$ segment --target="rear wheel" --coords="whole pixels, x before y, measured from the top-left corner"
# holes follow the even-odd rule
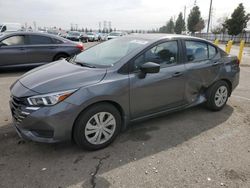
[[[113,105],[106,103],[100,103],[89,108],[80,114],[80,115],[76,121],[75,126],[73,132],[73,137],[78,146],[88,150],[94,150],[101,149],[109,145],[117,136],[120,131],[121,127],[121,116],[119,112]]]
[[[219,111],[220,110],[226,105],[229,95],[230,92],[228,84],[224,81],[218,81],[209,88],[207,92],[207,101],[206,106],[207,104],[208,109],[215,111]]]
[[[58,54],[54,57],[54,61],[55,61],[67,58],[70,57],[66,54]]]

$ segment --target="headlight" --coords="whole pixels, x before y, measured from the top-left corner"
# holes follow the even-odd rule
[[[56,104],[64,100],[71,95],[77,90],[75,89],[76,90],[61,91],[63,92],[52,93],[41,95],[34,96],[27,98],[29,105],[34,106],[51,106]]]

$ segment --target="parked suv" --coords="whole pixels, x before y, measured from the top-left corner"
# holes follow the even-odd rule
[[[82,44],[75,43],[61,37],[53,35],[43,33],[25,32],[17,32],[5,34],[0,36],[0,68],[5,68],[23,66],[36,66],[72,56],[73,56],[81,52],[83,48]]]
[[[191,107],[203,103],[211,110],[216,111],[223,109],[232,92],[239,83],[239,62],[237,57],[231,56],[210,42],[197,38],[176,35],[144,34],[121,37],[104,42],[86,50],[73,58],[56,62],[33,70],[24,75],[11,86],[11,97],[10,106],[14,121],[14,126],[21,137],[35,141],[51,143],[73,139],[81,147],[92,150],[103,148],[110,144],[117,136],[120,131],[125,129],[129,123],[157,116],[166,113]]]

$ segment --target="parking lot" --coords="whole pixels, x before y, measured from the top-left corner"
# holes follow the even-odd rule
[[[45,144],[23,141],[19,138],[11,124],[11,118],[8,104],[9,98],[9,87],[16,79],[27,71],[26,69],[4,72],[0,73],[0,86],[1,90],[0,107],[0,187],[82,187],[98,187],[102,188],[111,187],[225,187],[250,187],[250,143],[249,139],[250,131],[250,77],[249,48],[246,48],[242,64],[240,84],[234,92],[225,108],[219,112],[211,112],[200,106],[146,121],[134,124],[125,132],[121,134],[113,144],[107,148],[99,151],[91,152],[84,151],[78,148],[73,143]],[[232,53],[238,53],[237,47],[232,49]],[[86,43],[85,48],[96,43]]]

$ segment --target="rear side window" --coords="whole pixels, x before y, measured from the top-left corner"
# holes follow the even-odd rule
[[[210,59],[215,57],[217,53],[217,49],[213,46],[209,45],[208,44],[209,56]]]
[[[9,46],[20,45],[24,45],[25,43],[25,37],[21,35],[16,35],[18,36],[14,36],[4,39],[1,43],[2,46]]]
[[[208,57],[208,47],[206,43],[193,41],[187,41],[185,42],[186,46],[186,51],[188,62],[192,62],[205,60],[208,59],[209,55]]]
[[[50,37],[35,35],[29,35],[29,44],[33,45],[40,44],[52,44],[52,39]]]
[[[211,59],[215,57],[217,53],[217,49],[213,46],[209,44],[204,42],[194,41],[187,41],[185,42],[186,46],[186,50],[187,58],[188,62],[199,62],[204,60]]]
[[[54,44],[62,44],[64,42],[58,39],[54,38],[52,39]]]

